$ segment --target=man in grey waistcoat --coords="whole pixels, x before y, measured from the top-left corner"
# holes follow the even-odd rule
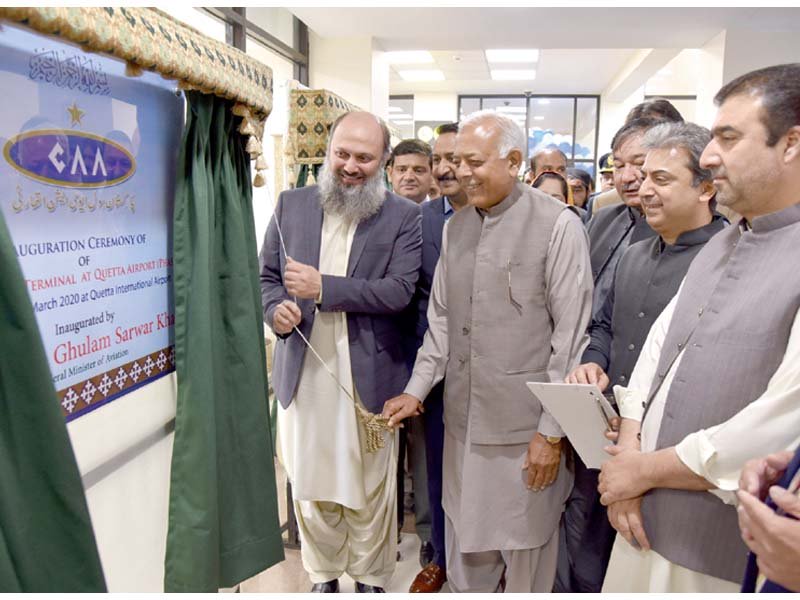
[[[657,237],[635,243],[627,249],[619,263],[612,288],[598,316],[593,320],[589,330],[590,342],[582,357],[582,363],[566,378],[569,383],[596,384],[602,392],[616,385],[626,386],[651,326],[675,294],[693,259],[712,236],[722,230],[726,222],[712,207],[715,191],[710,170],[700,168],[699,159],[711,136],[709,130],[693,123],[670,122],[657,125],[645,134],[642,144],[647,153],[642,169],[644,178],[639,189],[642,205],[649,225],[658,233]],[[615,535],[597,493],[598,469],[588,469],[576,455],[575,484],[562,519],[564,542],[560,549],[558,576],[555,591],[600,593]]]
[[[617,446],[608,450],[615,457],[603,466],[599,480],[600,501],[609,507],[609,519],[618,531],[603,590],[613,592],[736,592],[748,553],[739,535],[733,495],[741,468],[748,459],[781,450],[797,443],[796,397],[800,390],[800,371],[797,367],[800,350],[800,271],[797,267],[800,211],[800,63],[752,71],[726,84],[715,97],[719,109],[712,131],[713,137],[701,157],[701,167],[712,169],[718,202],[742,215],[742,220],[713,237],[695,258],[678,293],[652,327],[626,390],[617,389],[622,419]]]
[[[579,218],[565,205],[517,181],[517,174],[524,159],[525,137],[518,125],[507,117],[488,111],[474,114],[461,124],[456,141],[457,176],[470,205],[453,215],[446,226],[428,307],[429,325],[405,393],[386,402],[384,413],[394,425],[417,411],[420,402],[445,374],[443,488],[448,579],[452,591],[489,592],[498,590],[505,570],[505,592],[550,592],[556,567],[559,517],[572,484],[562,448],[563,431],[525,386],[526,381],[563,381],[585,347],[592,288],[586,235]]]

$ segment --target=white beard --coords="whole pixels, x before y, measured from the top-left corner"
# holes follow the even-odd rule
[[[320,195],[320,200],[323,212],[339,215],[345,220],[352,223],[359,223],[376,214],[380,209],[385,199],[386,190],[382,178],[382,173],[380,169],[372,176],[365,180],[362,185],[348,186],[342,184],[331,170],[327,157],[317,179]]]

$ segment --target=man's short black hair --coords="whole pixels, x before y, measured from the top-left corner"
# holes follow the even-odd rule
[[[587,172],[581,169],[575,168],[567,168],[567,178],[572,178],[581,180],[588,191],[593,190],[595,185],[594,180],[591,175]]]
[[[419,139],[405,139],[398,143],[393,149],[389,160],[386,166],[390,166],[393,164],[395,157],[412,154],[418,154],[427,157],[430,166],[432,166],[432,150],[429,144]]]
[[[458,122],[452,123],[445,123],[438,126],[435,131],[437,137],[448,133],[453,133],[458,134]]]
[[[720,105],[729,97],[741,94],[755,94],[761,98],[762,106],[760,118],[768,132],[767,146],[774,146],[791,127],[800,125],[800,63],[790,63],[768,67],[747,73],[733,80],[721,88],[714,98],[715,104]]]
[[[626,123],[636,119],[645,118],[653,118],[673,122],[684,122],[684,119],[674,105],[664,98],[653,98],[645,101],[635,106],[628,114],[626,118]]]
[[[616,133],[611,141],[612,154],[615,154],[624,142],[633,135],[642,134],[649,129],[658,124],[665,121],[661,119],[647,118],[639,118],[626,122]]]

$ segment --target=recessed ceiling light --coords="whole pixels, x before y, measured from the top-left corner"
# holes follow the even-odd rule
[[[540,115],[537,115],[532,118],[535,120],[540,121],[545,119],[545,117]]]
[[[537,102],[540,105],[546,105],[550,104],[550,99],[544,98],[540,98],[542,99],[538,99]]]
[[[532,69],[500,69],[494,70],[491,70],[491,78],[494,80],[524,80],[531,81],[535,79],[536,75],[536,71]]]
[[[399,107],[393,106],[389,106],[388,111],[391,113],[396,113],[403,112],[403,109]]]
[[[397,125],[409,125],[413,124],[413,120],[396,120],[392,122]]]
[[[488,62],[493,63],[508,63],[531,62],[537,62],[539,57],[539,49],[486,49],[485,55]]]
[[[389,114],[389,119],[392,120],[405,119],[409,119],[413,118],[412,115],[405,113],[395,113],[390,115]]]
[[[498,112],[509,113],[526,113],[526,107],[514,106],[501,106],[494,109]]]
[[[398,75],[405,81],[445,81],[445,76],[441,70],[427,69],[429,70],[408,70],[398,71]]]
[[[429,64],[435,62],[429,51],[393,51],[391,52],[385,52],[385,58],[389,64]]]

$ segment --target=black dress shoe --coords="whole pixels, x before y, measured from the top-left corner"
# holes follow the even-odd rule
[[[356,593],[385,593],[385,590],[381,587],[365,584],[355,581],[355,589]]]
[[[338,579],[332,580],[320,583],[316,583],[312,586],[311,593],[335,593],[339,592],[339,584]]]
[[[433,561],[434,553],[434,549],[431,542],[427,541],[423,541],[421,544],[419,554],[419,562],[422,569]]]

